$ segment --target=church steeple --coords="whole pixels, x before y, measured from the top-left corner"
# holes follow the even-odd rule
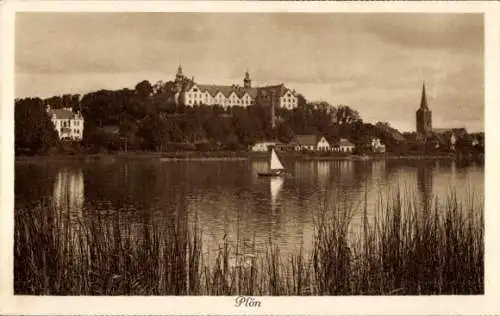
[[[421,96],[420,107],[416,113],[416,129],[418,133],[425,136],[429,135],[432,131],[432,113],[428,106],[425,85],[424,81],[422,88],[422,92]]]
[[[424,81],[422,88],[422,93],[421,97],[420,108],[428,109],[427,97],[426,94],[425,83]]]
[[[243,82],[244,80],[244,88],[251,88],[251,80],[248,70],[248,68],[245,73],[245,76]]]

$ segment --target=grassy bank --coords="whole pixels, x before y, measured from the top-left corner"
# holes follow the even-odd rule
[[[372,219],[364,221],[363,229],[355,235],[350,234],[354,210],[340,208],[338,204],[327,207],[315,220],[315,236],[311,253],[301,252],[285,256],[280,253],[279,245],[275,245],[270,241],[264,254],[258,255],[254,252],[255,242],[246,250],[240,242],[234,243],[228,239],[221,240],[219,249],[214,257],[204,255],[201,242],[203,232],[197,224],[188,224],[186,218],[179,217],[160,227],[155,221],[137,227],[114,218],[75,219],[55,211],[50,204],[16,208],[15,215],[14,280],[16,294],[75,295],[359,295],[472,294],[483,294],[484,250],[483,237],[484,229],[482,204],[471,201],[462,203],[452,194],[445,203],[424,207],[417,201],[402,200],[399,194],[393,194],[380,207]]]

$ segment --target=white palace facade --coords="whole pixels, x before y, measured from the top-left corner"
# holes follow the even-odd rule
[[[257,104],[269,107],[274,100],[274,106],[282,108],[291,109],[298,107],[298,99],[295,91],[287,88],[283,84],[271,86],[256,87],[252,87],[250,75],[247,71],[243,80],[243,86],[233,85],[216,85],[198,84],[193,79],[189,79],[184,76],[181,65],[179,66],[174,84],[174,102],[177,104],[183,104],[187,106],[208,105],[219,105],[225,108],[236,106],[240,106],[245,107]]]
[[[53,109],[48,104],[46,110],[58,134],[59,139],[62,140],[81,141],[83,138],[84,123],[84,119],[81,113],[79,112],[74,113],[71,108]]]

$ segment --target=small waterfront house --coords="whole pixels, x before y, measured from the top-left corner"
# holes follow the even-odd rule
[[[329,143],[324,136],[310,135],[296,135],[296,136],[291,143],[296,151],[330,151],[331,147]]]
[[[432,135],[431,139],[434,138],[439,144],[439,146],[447,147],[454,151],[457,140],[465,138],[468,134],[465,128],[436,128],[432,130]]]
[[[260,141],[262,142],[258,142],[253,145],[251,150],[254,152],[267,152],[271,147],[275,147],[276,146],[276,142],[268,141]]]
[[[324,136],[320,137],[317,143],[316,147],[318,151],[330,151],[331,149],[331,147],[329,143]]]
[[[372,139],[371,137],[370,145],[373,152],[378,153],[384,153],[386,152],[386,148],[385,144],[382,143],[380,138],[374,137]]]
[[[276,151],[293,151],[294,149],[294,147],[292,143],[286,143],[278,141],[277,143],[276,141],[275,147]]]
[[[354,151],[355,147],[355,145],[347,139],[345,138],[341,138],[334,146],[334,150],[338,152],[351,153]]]
[[[52,109],[48,104],[46,110],[58,134],[59,139],[62,140],[81,141],[83,138],[84,123],[84,119],[81,113],[79,112],[74,113],[72,109],[70,108]]]

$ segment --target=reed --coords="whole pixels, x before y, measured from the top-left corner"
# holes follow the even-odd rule
[[[16,294],[49,295],[379,295],[480,294],[484,292],[484,229],[483,206],[473,197],[462,203],[453,192],[444,203],[422,203],[416,199],[403,199],[397,191],[382,200],[368,221],[364,216],[362,233],[352,233],[353,219],[357,211],[340,203],[326,203],[323,211],[319,213],[315,222],[315,235],[310,254],[301,249],[296,255],[281,255],[279,246],[270,242],[263,254],[255,255],[255,238],[246,254],[238,237],[235,242],[224,237],[214,257],[203,254],[202,233],[198,223],[189,224],[185,217],[179,216],[165,226],[152,221],[133,227],[118,216],[84,220],[57,209],[49,202],[41,202],[33,206],[19,207],[15,210],[14,251],[14,289]],[[367,211],[365,203],[363,213]]]

